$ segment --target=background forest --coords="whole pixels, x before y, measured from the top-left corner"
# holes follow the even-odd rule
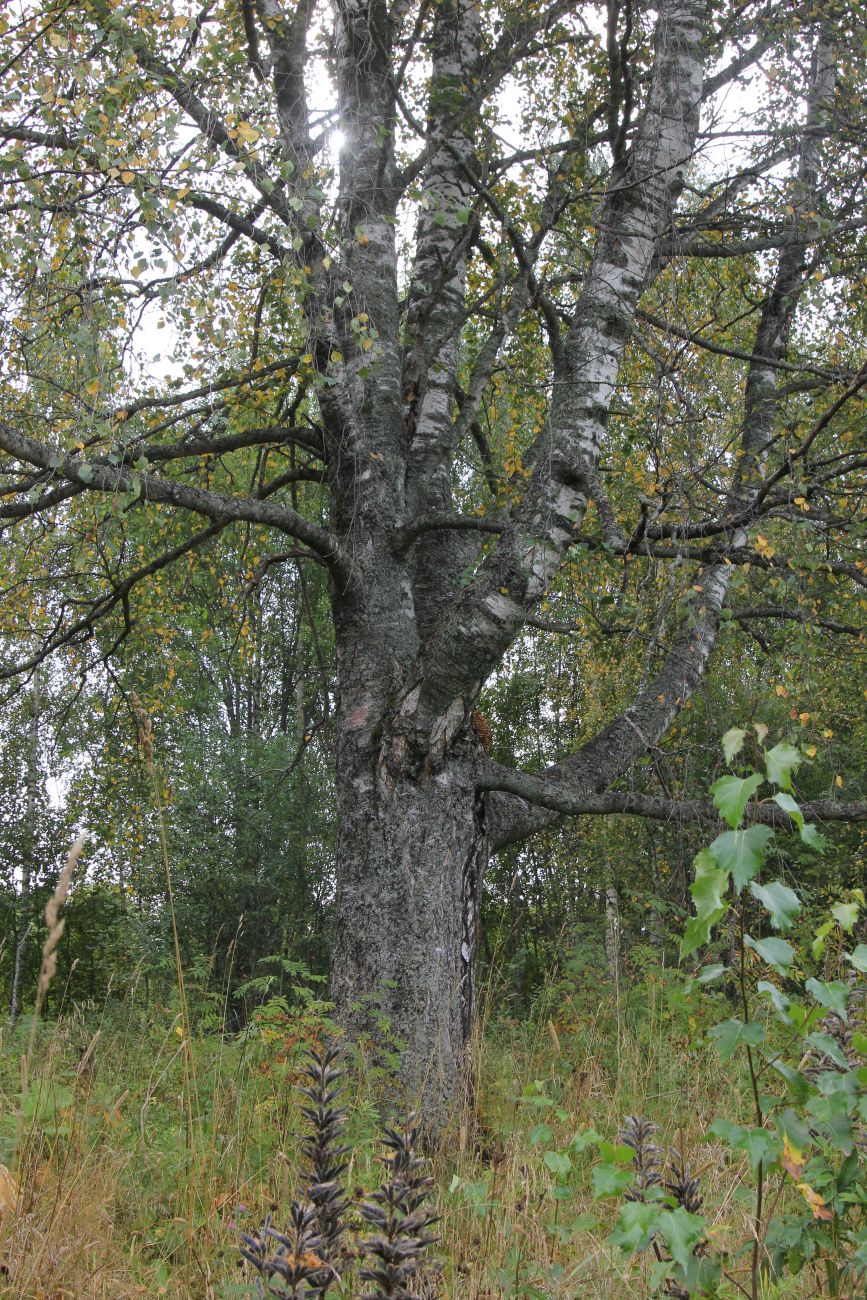
[[[0,1255],[0,1293],[21,1300],[149,1296],[395,1297],[400,1300],[863,1296],[867,1274],[867,899],[867,800],[864,38],[862,5],[543,4],[154,2],[0,7]]]
[[[160,806],[168,833],[182,958],[212,990],[221,990],[241,1024],[262,992],[236,992],[258,978],[280,993],[293,982],[280,972],[284,961],[327,975],[334,864],[330,647],[322,581],[287,564],[273,569],[266,598],[252,582],[255,557],[221,539],[182,570],[170,571],[145,598],[139,628],[124,645],[122,667],[88,682],[45,671],[4,709],[2,837],[2,990],[8,1005],[22,908],[31,927],[22,965],[22,1002],[33,1003],[44,935],[43,911],[78,825],[90,830],[87,872],[72,894],[50,1004],[98,1005],[141,981],[163,999],[175,980],[157,808],[139,742],[140,723],[128,694],[134,689],[155,722]],[[683,922],[690,910],[691,859],[702,840],[703,828],[624,817],[581,819],[516,850],[502,852],[491,867],[484,897],[483,985],[496,984],[495,1014],[527,1015],[542,998],[553,969],[615,982],[605,943],[617,907],[620,964],[628,976],[675,961]],[[766,629],[749,641],[734,627],[723,640],[704,690],[642,768],[670,790],[702,796],[724,768],[720,737],[731,723],[763,722],[774,739],[791,738],[808,756],[797,783],[803,799],[863,797],[865,740],[863,641],[806,620],[794,629]],[[648,636],[628,592],[603,556],[587,586],[587,560],[569,613],[580,629],[580,646],[533,633],[513,651],[508,677],[488,688],[481,702],[497,757],[540,769],[620,703],[640,664]],[[848,888],[865,883],[865,833],[858,825],[823,828],[830,845],[821,859],[794,847],[791,870],[817,914]],[[823,604],[824,621],[844,625],[853,615],[848,593],[838,608]],[[786,598],[808,609],[809,594],[780,577]],[[21,882],[26,876],[33,897],[22,901]]]

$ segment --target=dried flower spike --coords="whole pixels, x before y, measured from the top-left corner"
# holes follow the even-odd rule
[[[321,1255],[322,1242],[316,1230],[317,1211],[312,1205],[293,1200],[290,1210],[290,1229],[286,1235],[272,1229],[270,1215],[266,1217],[258,1235],[243,1234],[240,1253],[258,1272],[257,1289],[260,1296],[274,1297],[278,1300],[298,1300],[324,1293],[333,1278],[333,1271]],[[276,1243],[276,1249],[271,1253],[271,1243]]]
[[[336,1063],[339,1059],[339,1049],[332,1047],[320,1052],[310,1050],[304,1073],[310,1082],[300,1089],[308,1104],[301,1109],[313,1129],[303,1143],[310,1167],[307,1197],[315,1208],[323,1258],[336,1270],[339,1259],[348,1203],[341,1181],[347,1167],[348,1148],[339,1141],[347,1119],[338,1104],[342,1090],[342,1072]],[[330,1276],[325,1276],[322,1294],[330,1285]]]
[[[412,1300],[422,1282],[422,1261],[427,1248],[437,1239],[428,1231],[438,1217],[426,1211],[425,1205],[433,1185],[426,1159],[415,1154],[420,1131],[414,1116],[410,1116],[403,1131],[384,1128],[384,1142],[388,1152],[382,1159],[386,1176],[382,1186],[361,1208],[362,1218],[377,1232],[362,1245],[363,1252],[369,1261],[360,1272],[360,1280],[373,1283],[372,1300]]]
[[[648,1188],[662,1185],[662,1150],[652,1141],[657,1127],[644,1116],[627,1116],[622,1127],[618,1132],[618,1138],[621,1143],[633,1150],[633,1166],[636,1172],[636,1181],[634,1186],[627,1191],[626,1196],[629,1200],[643,1201]]]

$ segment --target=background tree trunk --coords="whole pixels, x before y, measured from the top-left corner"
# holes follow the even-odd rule
[[[27,786],[24,831],[22,840],[21,881],[10,999],[9,1028],[13,1027],[21,1011],[21,995],[25,953],[32,922],[31,915],[31,887],[37,838],[36,823],[39,788],[39,726],[40,708],[39,677],[38,672],[34,677],[30,697],[30,731],[27,761]]]
[[[615,989],[619,991],[621,966],[621,914],[619,893],[615,882],[611,879],[605,888],[605,952],[608,977]]]

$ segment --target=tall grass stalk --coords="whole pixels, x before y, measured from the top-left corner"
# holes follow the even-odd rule
[[[37,1029],[44,1002],[57,969],[57,949],[65,929],[65,920],[60,913],[66,901],[74,872],[86,842],[86,833],[80,833],[71,847],[55,888],[46,905],[45,916],[48,933],[43,945],[41,966],[38,979],[34,1010],[26,1050],[21,1063],[21,1078],[22,1096],[27,1091],[30,1067],[35,1046]]]
[[[194,1160],[195,1136],[194,1097],[196,1116],[199,1110],[195,1062],[192,1051],[192,1028],[190,1020],[175,907],[165,815],[154,754],[153,721],[137,694],[132,691],[131,699],[139,724],[139,740],[150,784],[152,799],[159,830],[160,848],[166,883],[166,893],[172,932],[185,1079],[184,1095],[187,1124],[187,1144],[191,1162]],[[186,1212],[187,1234],[187,1269],[192,1259],[195,1212],[195,1181],[191,1178],[187,1180]]]

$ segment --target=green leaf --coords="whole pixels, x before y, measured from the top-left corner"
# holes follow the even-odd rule
[[[750,890],[754,897],[765,907],[771,918],[771,922],[775,929],[786,931],[790,929],[801,908],[797,895],[780,881],[774,881],[764,887],[755,882],[751,883]]]
[[[819,853],[823,853],[826,846],[826,842],[819,832],[816,826],[812,823],[805,822],[803,826],[800,830],[800,835],[802,842]]]
[[[851,933],[857,921],[859,913],[859,906],[857,902],[850,903],[839,903],[832,906],[831,913],[838,922],[844,931]]]
[[[747,1154],[750,1166],[756,1172],[761,1162],[766,1172],[771,1165],[778,1162],[782,1154],[782,1143],[777,1135],[761,1128],[752,1128],[739,1145]]]
[[[797,801],[789,794],[779,790],[773,797],[775,803],[792,818],[800,832],[802,830],[805,822],[804,816]]]
[[[790,1108],[786,1108],[776,1121],[780,1130],[789,1140],[791,1146],[800,1152],[804,1152],[811,1146],[813,1141],[809,1127],[798,1113]]]
[[[816,1048],[819,1053],[826,1056],[842,1069],[848,1070],[849,1062],[836,1040],[829,1034],[817,1031],[808,1035],[806,1041]]]
[[[748,777],[724,776],[717,780],[710,788],[714,804],[721,816],[734,831],[741,823],[746,806],[749,800],[763,783],[763,776],[759,773],[754,773]]]
[[[709,851],[718,865],[731,873],[737,893],[753,879],[760,869],[773,835],[772,828],[762,825],[755,825],[745,829],[725,832],[711,843]]]
[[[708,943],[713,926],[725,914],[727,907],[723,897],[729,883],[729,871],[719,869],[713,857],[708,850],[701,850],[694,859],[695,879],[690,889],[696,908],[696,914],[687,924],[681,946],[682,955],[686,956]]]
[[[646,1249],[660,1226],[660,1222],[663,1212],[657,1203],[628,1202],[621,1207],[618,1222],[610,1237],[612,1243],[621,1247],[625,1251],[636,1252]]]
[[[858,971],[862,973],[867,973],[867,944],[859,944],[850,954],[846,954],[846,960]]]
[[[660,1217],[660,1228],[667,1241],[669,1252],[676,1263],[686,1272],[696,1249],[704,1237],[705,1231],[705,1221],[703,1217],[690,1213],[680,1206],[673,1211],[663,1213]]]
[[[768,779],[774,784],[786,790],[792,790],[791,775],[803,761],[803,757],[798,749],[786,741],[779,743],[766,753],[766,767]]]
[[[592,1176],[594,1195],[597,1199],[608,1196],[621,1196],[634,1179],[634,1170],[630,1168],[620,1168],[614,1165],[606,1164],[597,1164],[592,1171]]]
[[[585,1211],[574,1218],[569,1225],[570,1232],[590,1231],[598,1228],[596,1217],[591,1213]]]
[[[728,969],[723,963],[716,963],[704,967],[698,975],[697,980],[700,985],[708,984],[714,981],[722,975]]]
[[[543,1159],[545,1166],[558,1178],[566,1178],[572,1169],[572,1164],[568,1155],[550,1150],[545,1152]]]
[[[634,1149],[622,1143],[613,1143],[600,1139],[596,1144],[603,1162],[613,1164],[631,1166],[635,1155]]]
[[[569,1144],[570,1149],[577,1153],[585,1151],[588,1147],[595,1146],[600,1140],[600,1136],[593,1128],[574,1134]]]
[[[757,940],[747,934],[743,936],[745,944],[756,952],[769,965],[782,975],[787,974],[793,962],[795,955],[795,949],[784,939],[773,937]]]
[[[732,1146],[746,1133],[746,1129],[742,1126],[722,1118],[717,1118],[710,1125],[708,1131],[709,1135],[717,1137]]]
[[[849,989],[847,985],[841,981],[821,981],[811,977],[805,983],[806,990],[822,1005],[827,1007],[837,1013],[845,1023],[848,1019],[848,1005]]]
[[[782,1144],[780,1138],[769,1130],[757,1127],[748,1129],[725,1120],[717,1119],[710,1126],[709,1133],[728,1142],[731,1148],[746,1151],[752,1170],[757,1170],[759,1163],[764,1163],[766,1173],[769,1165],[778,1161],[782,1153]]]
[[[86,462],[82,462],[77,468],[77,474],[80,480],[85,483],[91,482],[93,478],[93,469],[91,465]]]
[[[722,746],[726,761],[730,765],[734,757],[741,751],[746,735],[746,731],[740,728],[735,727],[728,730],[722,737]]]
[[[791,1012],[792,1000],[771,982],[762,980],[757,983],[756,987],[758,992],[768,996],[782,1022],[791,1026],[793,1022]]]
[[[814,824],[806,822],[803,814],[797,801],[789,794],[779,790],[773,797],[774,801],[794,822],[798,829],[802,842],[820,852],[824,849],[824,841]]]
[[[773,1068],[785,1080],[794,1101],[799,1105],[804,1103],[809,1098],[811,1091],[809,1083],[802,1072],[780,1060],[772,1061]]]
[[[755,1023],[746,1024],[738,1019],[731,1019],[713,1026],[708,1032],[708,1037],[716,1040],[716,1049],[721,1061],[725,1063],[730,1059],[739,1045],[756,1046],[765,1040],[765,1031],[762,1025]]]

